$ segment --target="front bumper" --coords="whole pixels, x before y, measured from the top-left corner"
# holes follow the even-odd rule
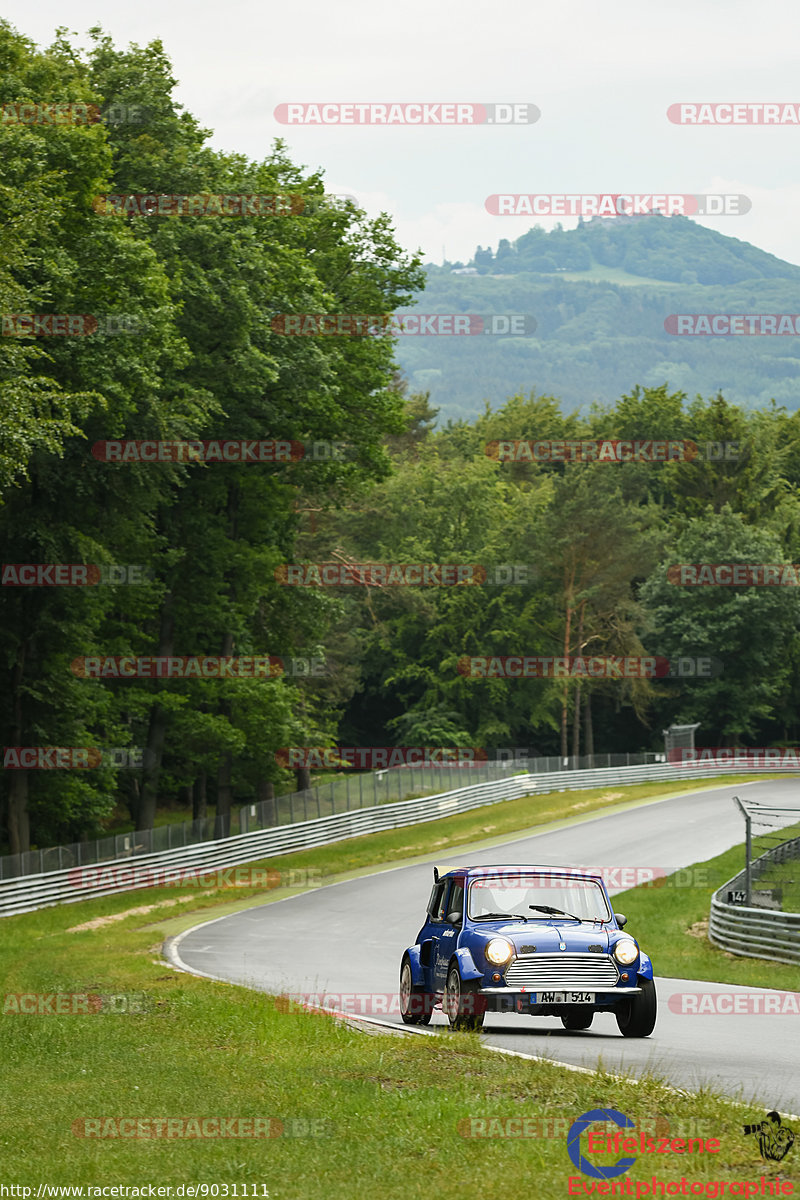
[[[600,989],[594,987],[579,988],[571,985],[568,990],[562,985],[551,985],[545,984],[532,988],[496,987],[483,987],[479,989],[481,995],[515,996],[533,996],[543,992],[581,991],[604,997],[615,997],[632,995],[642,991],[641,987],[617,987],[606,989]]]

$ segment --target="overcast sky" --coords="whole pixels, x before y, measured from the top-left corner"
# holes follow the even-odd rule
[[[111,7],[94,0],[5,1],[2,14],[37,44],[47,45],[61,23],[83,36],[91,25],[101,24],[119,46],[161,38],[180,82],[176,98],[214,133],[214,147],[265,158],[276,136],[286,138],[293,161],[324,172],[328,191],[352,194],[371,215],[383,209],[392,214],[399,242],[410,250],[422,248],[426,261],[469,260],[478,244],[495,248],[501,236],[514,240],[536,222],[550,229],[557,218],[491,216],[483,203],[493,193],[741,193],[753,201],[750,213],[702,222],[800,265],[799,125],[691,127],[670,123],[665,110],[677,102],[800,102],[797,68],[800,13],[794,0],[768,0],[758,7],[735,0],[676,0],[664,5],[567,0],[558,3],[420,0],[385,5],[371,0],[248,3],[241,0],[143,0]],[[527,102],[542,111],[538,122],[513,126],[286,126],[275,120],[274,109],[283,102]]]

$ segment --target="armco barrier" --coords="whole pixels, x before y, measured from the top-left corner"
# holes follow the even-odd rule
[[[153,877],[172,872],[180,875],[201,874],[366,834],[436,819],[492,803],[523,796],[536,789],[527,774],[496,782],[477,785],[441,795],[338,814],[149,855],[141,855],[84,868],[74,868],[6,881],[0,884],[0,917],[56,904],[69,902],[153,886]]]
[[[205,873],[371,833],[434,820],[490,804],[535,794],[592,787],[726,775],[737,769],[728,766],[713,768],[677,767],[661,763],[654,765],[595,769],[534,775],[524,774],[430,796],[352,811],[146,855],[130,856],[92,867],[67,869],[0,882],[0,917],[69,902],[151,886],[154,872]],[[75,881],[85,879],[88,872],[95,872],[91,887]]]
[[[730,905],[718,899],[719,892],[712,897],[709,925],[709,940],[718,947],[738,956],[754,957],[783,963],[800,964],[800,914],[777,912],[769,909]]]
[[[718,947],[738,956],[752,957],[790,964],[800,964],[800,914],[761,907],[729,903],[724,897],[729,890],[744,890],[746,882],[746,871],[741,871],[712,895],[709,922],[709,940]],[[794,837],[773,848],[752,863],[753,876],[757,878],[759,865],[800,857],[800,839]]]
[[[173,823],[66,844],[40,847],[15,854],[0,855],[0,881],[107,862],[133,854],[148,855],[282,825],[433,794],[508,777],[516,772],[530,774],[645,765],[664,760],[656,752],[630,753],[599,753],[588,756],[515,758],[503,756],[499,759],[456,764],[443,761],[432,767],[416,764],[374,770],[370,773],[345,771],[326,781],[315,783],[307,789],[258,800],[251,800],[227,814]]]

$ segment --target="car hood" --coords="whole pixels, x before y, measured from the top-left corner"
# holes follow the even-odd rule
[[[563,944],[567,952],[580,953],[597,952],[608,953],[611,940],[607,928],[597,923],[586,923],[546,921],[532,921],[524,925],[518,922],[500,923],[490,931],[492,936],[502,936],[511,942],[517,953],[543,953],[558,952]],[[533,951],[525,947],[536,947]]]

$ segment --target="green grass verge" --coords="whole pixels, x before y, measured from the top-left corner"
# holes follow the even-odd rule
[[[744,868],[744,848],[744,843],[663,881],[629,890],[614,897],[614,907],[628,916],[627,929],[639,940],[652,959],[656,975],[800,991],[800,966],[737,956],[713,946],[708,939],[708,922],[712,892]],[[692,883],[695,876],[705,882]]]
[[[787,861],[767,863],[753,879],[753,899],[758,903],[758,892],[770,891],[774,902],[770,907],[787,912],[800,912],[800,860],[792,859]],[[776,843],[800,837],[800,823],[753,837],[752,852],[753,859],[757,858],[766,851],[775,847]]]
[[[20,1184],[256,1184],[282,1200],[350,1200],[372,1192],[399,1200],[429,1192],[445,1198],[462,1197],[466,1179],[475,1193],[495,1191],[498,1179],[515,1179],[541,1197],[566,1196],[569,1177],[578,1174],[567,1156],[564,1131],[577,1116],[594,1107],[616,1107],[646,1129],[646,1122],[677,1135],[720,1139],[720,1153],[641,1156],[627,1178],[730,1180],[774,1175],[740,1127],[764,1115],[756,1108],[741,1109],[710,1092],[682,1096],[653,1079],[638,1083],[492,1054],[470,1035],[401,1038],[385,1034],[367,1036],[322,1015],[284,1011],[275,998],[169,971],[158,958],[159,944],[136,916],[92,932],[69,934],[65,930],[92,905],[81,904],[11,918],[0,924],[6,992],[143,994],[143,1013],[33,1016],[4,1014],[0,1020],[3,1086],[0,1098],[0,1180]],[[270,1139],[82,1138],[85,1120],[254,1119],[282,1121],[284,1134]],[[483,1129],[503,1130],[515,1118],[527,1118],[530,1137],[469,1137],[473,1121],[498,1121]],[[596,1157],[607,1164],[619,1155]]]
[[[148,924],[177,908],[128,912],[155,903],[187,901],[181,921],[196,924],[199,909],[218,916],[230,907],[279,898],[286,890],[245,889],[231,905],[231,890],[161,888],[58,907],[0,920],[0,960],[4,965],[4,995],[24,993],[136,994],[143,997],[143,1012],[29,1016],[6,1011],[0,1017],[0,1182],[22,1184],[217,1184],[258,1186],[281,1200],[361,1196],[369,1188],[393,1200],[431,1190],[445,1198],[462,1196],[467,1179],[471,1190],[496,1190],[499,1180],[512,1178],[544,1198],[568,1194],[569,1178],[579,1174],[567,1156],[564,1129],[590,1107],[613,1107],[666,1136],[718,1138],[720,1153],[640,1156],[628,1180],[735,1180],[777,1177],[740,1126],[764,1115],[756,1108],[741,1109],[713,1093],[678,1094],[652,1077],[638,1083],[488,1053],[473,1036],[411,1037],[356,1032],[323,1015],[287,1011],[271,997],[173,972],[160,959],[162,933]],[[317,867],[328,877],[425,852],[447,833],[447,850],[491,832],[497,840],[551,820],[576,820],[597,809],[644,803],[656,787],[622,789],[623,803],[606,789],[529,798],[414,827],[271,860],[273,870]],[[91,1138],[76,1136],[85,1120],[271,1119],[283,1122],[284,1134],[270,1139]],[[623,898],[632,928],[638,927],[660,973],[666,973],[667,948],[655,939],[664,904],[678,899],[685,922],[690,889],[638,889]],[[465,1137],[479,1120],[495,1134],[520,1117],[528,1120],[529,1137]],[[123,920],[82,932],[66,932],[89,919],[127,912]],[[709,864],[733,875],[741,857],[728,870],[724,855]],[[736,960],[731,968],[761,966]],[[594,1159],[613,1163],[618,1153]]]

